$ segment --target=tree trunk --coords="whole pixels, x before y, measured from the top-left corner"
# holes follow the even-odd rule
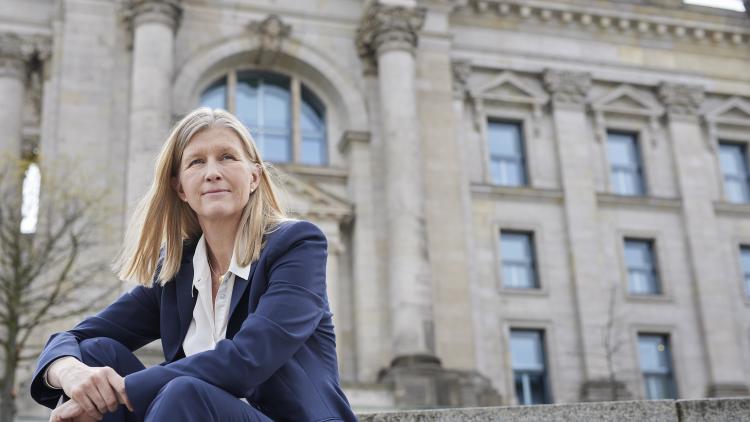
[[[4,365],[4,370],[2,378],[2,386],[0,392],[0,422],[13,422],[16,411],[15,395],[14,386],[15,388],[16,369],[18,362],[18,352],[15,346],[18,334],[15,327],[9,327],[7,340],[4,348],[5,356]]]

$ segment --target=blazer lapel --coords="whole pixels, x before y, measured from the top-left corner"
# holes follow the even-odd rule
[[[196,301],[196,295],[192,295],[193,275],[193,269],[192,262],[183,263],[183,270],[178,273],[178,277],[175,278],[179,321],[180,322],[179,343],[178,350],[184,340],[193,317],[193,312]]]
[[[257,266],[258,261],[251,263],[250,273],[249,271],[248,279],[244,279],[236,275],[232,293],[230,307],[228,317],[230,320],[234,313],[239,303],[241,298],[245,293],[250,282],[249,280],[252,280],[253,275]]]

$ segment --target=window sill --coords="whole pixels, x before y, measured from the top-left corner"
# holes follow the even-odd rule
[[[597,199],[598,204],[603,206],[624,207],[633,207],[638,208],[679,210],[682,204],[681,199],[677,198],[658,197],[650,196],[629,196],[610,193],[598,192]]]
[[[511,200],[515,199],[524,200],[530,200],[544,202],[563,203],[563,195],[562,191],[558,189],[540,188],[536,188],[529,186],[520,186],[516,187],[496,185],[481,183],[471,183],[471,190],[473,194],[486,197],[490,199],[502,199]]]
[[[500,287],[498,290],[499,293],[503,295],[524,296],[538,297],[543,296],[548,296],[548,290],[545,288],[518,288]]]
[[[671,295],[662,293],[663,294],[645,295],[628,294],[625,297],[627,302],[636,303],[652,304],[655,303],[674,303],[673,297]]]
[[[284,171],[304,176],[308,176],[318,178],[345,180],[348,175],[348,170],[342,168],[326,166],[317,166],[294,163],[275,163],[274,166]]]
[[[715,201],[713,205],[716,214],[732,216],[749,217],[750,215],[750,203],[737,203],[725,201]]]

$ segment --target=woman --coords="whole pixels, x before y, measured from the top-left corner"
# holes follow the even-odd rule
[[[117,265],[119,278],[141,284],[99,313],[88,318],[69,331],[53,335],[43,350],[31,386],[32,398],[49,407],[54,407],[63,393],[71,399],[54,409],[53,421],[272,421],[356,421],[339,383],[333,326],[325,289],[326,238],[313,223],[286,219],[260,156],[247,130],[233,115],[221,110],[199,108],[177,123],[158,157],[154,182],[137,209]],[[160,337],[166,362],[146,369],[131,352]]]

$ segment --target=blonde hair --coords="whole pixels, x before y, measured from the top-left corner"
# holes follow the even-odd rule
[[[260,183],[244,208],[235,239],[234,251],[239,264],[244,267],[257,260],[263,247],[263,237],[284,221],[289,220],[276,194],[277,189],[269,174],[270,165],[264,163],[249,132],[235,116],[224,110],[201,107],[189,113],[174,127],[158,155],[153,183],[136,208],[126,234],[122,250],[115,264],[115,271],[122,280],[133,281],[150,287],[155,281],[163,285],[174,277],[180,269],[184,240],[196,240],[202,235],[196,214],[186,202],[181,201],[171,184],[172,177],[179,176],[179,166],[186,146],[197,133],[210,128],[223,127],[232,129],[240,138],[246,158],[260,167]],[[158,278],[154,278],[158,269]]]

